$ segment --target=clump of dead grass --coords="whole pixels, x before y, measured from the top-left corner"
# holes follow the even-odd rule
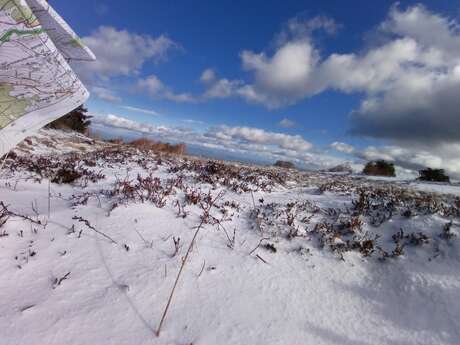
[[[165,143],[157,141],[152,140],[147,138],[141,138],[133,141],[127,144],[134,147],[140,150],[145,151],[161,152],[165,153],[178,155],[182,155],[186,154],[187,148],[184,143],[175,144]]]

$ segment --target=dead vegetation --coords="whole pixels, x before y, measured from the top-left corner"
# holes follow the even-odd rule
[[[280,188],[289,188],[290,183],[316,189],[318,195],[346,196],[351,202],[340,206],[325,208],[304,197],[284,204],[266,202],[262,197],[249,211],[249,216],[263,239],[281,238],[287,240],[313,241],[320,248],[327,248],[342,258],[346,252],[357,252],[365,257],[376,256],[382,259],[403,255],[407,246],[420,246],[431,243],[433,236],[420,231],[408,232],[402,229],[393,229],[390,236],[393,248],[383,247],[383,234],[376,230],[394,219],[413,219],[424,216],[434,215],[446,219],[446,226],[438,231],[436,238],[447,240],[454,238],[457,233],[451,229],[457,226],[452,221],[460,218],[460,198],[447,195],[439,195],[412,190],[408,187],[386,182],[369,181],[348,175],[332,175],[267,167],[250,166],[181,156],[169,146],[164,150],[155,143],[143,138],[128,145],[122,144],[104,146],[89,152],[67,154],[62,156],[13,155],[6,161],[6,169],[11,173],[19,174],[27,172],[25,178],[40,181],[48,179],[57,184],[73,184],[82,188],[81,193],[75,193],[69,200],[73,206],[85,205],[92,199],[96,199],[100,207],[105,204],[109,212],[120,206],[135,203],[149,203],[158,208],[163,208],[169,203],[175,210],[177,217],[187,218],[191,208],[196,207],[201,211],[200,222],[213,226],[223,234],[228,248],[234,249],[236,242],[236,229],[228,229],[226,224],[245,211],[238,202],[229,199],[212,202],[214,195],[226,191],[239,194],[256,192],[269,193]],[[124,177],[115,172],[115,180],[111,187],[86,191],[86,187],[105,178],[108,170],[113,169],[119,172],[121,167],[127,167]],[[280,249],[271,244],[262,242],[257,246],[275,254]],[[11,214],[5,211],[4,204],[0,213],[0,225],[4,224]],[[159,170],[167,173],[167,178],[160,178],[157,174]],[[129,172],[138,169],[136,175]]]
[[[189,173],[194,173],[193,179],[197,183],[202,183],[207,184],[214,188],[220,186],[226,187],[232,191],[237,193],[241,193],[259,190],[269,192],[277,185],[281,185],[285,184],[286,178],[286,174],[276,169],[271,169],[256,167],[242,166],[210,160],[206,161],[191,159],[186,159],[182,164],[174,165],[169,168],[169,173],[180,173],[184,174]]]
[[[185,144],[182,143],[178,144],[174,144],[164,143],[146,138],[141,138],[130,142],[129,145],[146,152],[150,151],[155,152],[161,152],[165,153],[178,155],[182,155],[186,154],[187,149]]]
[[[388,228],[389,221],[393,219],[400,220],[433,215],[447,219],[451,219],[442,229],[437,229],[436,238],[445,240],[449,240],[457,235],[452,230],[453,223],[452,219],[460,219],[459,198],[414,191],[407,188],[390,185],[369,185],[364,187],[358,183],[344,180],[326,182],[320,188],[320,192],[335,191],[353,196],[351,204],[341,207],[321,208],[311,201],[293,201],[285,204],[273,203],[259,205],[252,211],[251,216],[262,236],[270,238],[280,238],[288,240],[302,239],[316,243],[319,248],[327,248],[343,260],[345,252],[358,252],[364,257],[374,256],[382,260],[393,257],[404,255],[406,247],[419,247],[432,243],[433,235],[429,235],[423,231],[411,232],[406,233],[403,229],[398,229],[391,237],[394,247],[383,249],[387,242],[383,237],[387,236],[387,230],[378,231],[384,225]],[[430,250],[437,251],[435,247],[431,245]],[[432,233],[432,228],[426,230]]]

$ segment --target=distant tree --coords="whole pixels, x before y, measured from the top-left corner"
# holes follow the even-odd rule
[[[279,160],[274,164],[274,166],[289,169],[295,169],[295,165],[292,162]]]
[[[395,173],[395,168],[393,163],[388,162],[384,160],[379,160],[375,161],[372,161],[367,163],[363,170],[363,174],[373,176],[385,176],[392,177],[396,176]]]
[[[91,123],[90,118],[91,120],[92,116],[87,115],[87,109],[82,105],[77,108],[66,115],[52,122],[46,126],[46,128],[57,129],[63,129],[72,130],[76,131],[80,133],[87,133],[88,130]]]
[[[428,169],[421,170],[419,171],[419,175],[420,175],[418,179],[422,181],[443,182],[450,182],[450,178],[445,173],[444,169],[436,169],[426,168]]]

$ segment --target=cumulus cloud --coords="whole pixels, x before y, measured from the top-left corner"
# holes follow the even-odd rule
[[[211,81],[208,88],[204,94],[204,98],[226,98],[230,97],[236,93],[241,85],[243,85],[242,81],[234,80],[229,80],[224,78],[219,80]]]
[[[179,48],[178,44],[166,36],[162,35],[155,37],[148,35],[141,35],[124,30],[119,30],[110,26],[102,26],[83,39],[86,45],[98,56],[95,62],[83,64],[75,64],[74,68],[87,85],[91,85],[95,96],[103,100],[111,102],[117,102],[121,99],[110,90],[116,78],[120,77],[139,78],[144,65],[150,62],[157,63],[167,60],[169,52]],[[140,86],[151,94],[161,90],[162,98],[180,102],[190,101],[190,96],[186,94],[176,94],[163,85],[154,75],[137,82]]]
[[[311,80],[314,70],[320,59],[319,53],[312,43],[311,35],[314,31],[323,30],[328,33],[334,33],[338,27],[334,20],[322,16],[309,19],[298,17],[289,20],[284,30],[275,39],[276,46],[275,51],[271,56],[264,52],[257,53],[249,50],[243,50],[240,55],[243,69],[253,74],[253,83],[245,83],[241,80],[217,79],[217,75],[213,74],[213,80],[205,95],[209,98],[240,97],[250,102],[262,104],[269,108],[274,108],[295,103],[299,100],[316,92]]]
[[[347,93],[359,92],[366,95],[359,108],[354,111],[351,117],[351,133],[366,136],[409,141],[423,139],[435,143],[460,141],[460,117],[458,113],[460,102],[458,95],[460,88],[460,34],[457,22],[430,12],[424,6],[418,5],[403,10],[397,6],[392,7],[387,19],[379,26],[379,31],[387,37],[385,43],[375,46],[360,54],[332,54],[321,62],[310,39],[290,41],[280,47],[270,59],[262,55],[243,54],[243,63],[255,70],[255,94],[270,94],[268,106],[282,105],[332,88]],[[265,98],[259,95],[259,100],[264,101]],[[286,96],[285,90],[290,90]]]
[[[96,86],[91,88],[91,90],[96,96],[98,98],[102,100],[114,103],[119,102],[121,102],[122,99],[111,90],[103,87],[98,87]]]
[[[251,87],[251,92],[246,91],[241,93],[248,100],[258,102],[262,102],[267,106],[272,108],[293,103],[297,100],[303,98],[310,92],[310,88],[312,73],[319,59],[319,55],[310,42],[308,38],[293,41],[289,41],[285,43],[270,57],[263,53],[256,53],[249,51],[242,51],[241,56],[244,70],[253,72],[254,76],[254,83]]]
[[[460,96],[460,26],[455,20],[432,12],[422,5],[403,7],[398,4],[391,8],[387,16],[377,28],[380,38],[361,52],[335,53],[323,57],[315,44],[313,32],[317,30],[333,33],[338,29],[334,21],[324,17],[318,17],[308,21],[296,19],[289,21],[282,33],[277,36],[273,53],[244,50],[240,55],[243,68],[252,74],[251,82],[231,84],[231,80],[221,79],[226,87],[224,92],[218,92],[219,97],[239,96],[250,102],[259,103],[269,108],[286,106],[328,90],[334,90],[349,94],[355,93],[362,96],[361,105],[350,114],[350,134],[390,140],[384,151],[396,160],[419,166],[423,165],[442,166],[453,171],[460,161],[460,152],[453,149],[460,143]],[[345,152],[350,149],[336,144],[336,149]],[[399,151],[395,147],[411,149]],[[367,157],[373,152],[369,148]],[[218,85],[217,79],[212,85]]]
[[[289,135],[280,133],[270,132],[258,128],[242,127],[229,127],[223,126],[208,134],[213,137],[228,141],[235,140],[249,143],[253,143],[265,145],[272,145],[278,148],[286,150],[291,150],[297,152],[304,152],[310,150],[313,145],[298,135]]]
[[[260,103],[269,108],[274,108],[289,105],[327,90],[364,94],[364,98],[359,108],[353,112],[351,133],[393,139],[404,139],[419,138],[426,127],[432,128],[427,139],[434,141],[459,139],[460,132],[455,130],[460,123],[460,118],[457,114],[460,98],[456,96],[460,85],[460,33],[458,24],[453,20],[431,12],[420,4],[402,9],[396,5],[391,8],[387,18],[378,26],[378,31],[384,38],[383,42],[372,46],[360,53],[334,54],[322,58],[314,42],[312,32],[320,29],[330,33],[335,32],[337,26],[333,20],[325,17],[317,17],[307,21],[296,18],[289,21],[286,27],[276,40],[275,50],[272,54],[244,50],[240,55],[243,68],[252,73],[253,79],[250,83],[235,82],[225,79],[213,83],[220,92],[209,92],[219,97],[240,96],[251,102]]]
[[[206,84],[212,82],[216,79],[216,74],[214,70],[210,68],[204,70],[200,78],[200,81]]]
[[[280,126],[284,128],[292,128],[296,126],[296,122],[287,118],[283,118],[278,124]]]
[[[334,149],[339,152],[350,154],[354,152],[355,151],[354,147],[348,144],[341,142],[335,142],[330,145],[333,149]]]
[[[119,30],[110,26],[102,26],[97,29],[89,36],[83,38],[84,43],[95,53],[97,59],[94,63],[80,64],[76,65],[76,68],[83,78],[92,82],[95,80],[107,80],[112,77],[123,76],[130,76],[139,74],[142,67],[147,61],[159,62],[166,59],[169,52],[178,46],[174,41],[163,35],[156,37],[132,33],[126,30]]]
[[[176,93],[166,86],[164,84],[158,77],[153,74],[145,78],[139,79],[137,83],[137,88],[142,91],[146,92],[148,94],[152,97],[161,99],[165,99],[177,102],[185,103],[186,102],[190,103],[198,101],[196,97],[189,93]]]
[[[389,59],[384,72],[376,67],[369,67],[364,70],[382,76],[379,82],[372,85],[364,83],[363,88],[369,95],[352,115],[352,133],[376,137],[410,141],[422,139],[437,144],[445,142],[455,142],[460,140],[460,133],[455,129],[460,127],[460,119],[458,112],[460,101],[458,94],[460,87],[460,34],[457,24],[449,19],[430,12],[421,5],[403,10],[393,6],[388,19],[381,25],[381,30],[394,36],[394,41],[382,48],[391,48],[391,45],[397,49],[382,49],[382,59]],[[355,63],[361,63],[358,58]]]

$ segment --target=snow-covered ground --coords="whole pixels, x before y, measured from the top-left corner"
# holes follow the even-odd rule
[[[253,167],[184,157],[171,157],[93,141],[84,137],[44,130],[40,135],[23,144],[6,164],[0,180],[0,344],[172,344],[176,345],[227,344],[348,344],[353,345],[460,344],[460,250],[459,234],[460,210],[459,187],[424,185],[399,181],[374,181],[357,177]],[[155,334],[182,261],[197,229],[198,234],[181,276],[159,337]]]

